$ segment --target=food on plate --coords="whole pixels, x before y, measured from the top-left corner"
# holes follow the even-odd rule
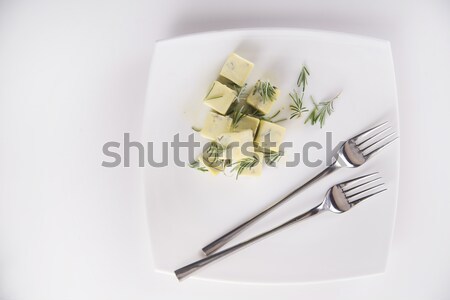
[[[272,120],[281,112],[277,112],[270,117],[266,116],[281,93],[269,80],[258,80],[251,89],[251,93],[246,93],[247,81],[254,64],[233,52],[227,59],[220,73],[220,79],[213,82],[204,100],[204,104],[212,109],[207,115],[203,128],[199,131],[202,136],[211,141],[195,162],[190,165],[192,168],[215,175],[231,170],[237,176],[258,176],[262,174],[264,161],[273,166],[283,155],[278,151],[286,130]],[[264,138],[271,140],[274,144],[264,148]]]
[[[237,95],[236,91],[219,82],[220,81],[214,81],[209,91],[204,100],[204,103],[216,111],[223,115],[225,115],[235,99]]]
[[[283,155],[283,151],[279,149],[285,137],[286,129],[277,123],[286,119],[273,120],[279,115],[281,109],[269,116],[270,111],[280,95],[280,90],[267,79],[257,80],[248,93],[246,82],[254,66],[253,63],[235,53],[231,53],[219,73],[219,79],[214,81],[204,99],[204,104],[211,108],[206,118],[203,129],[197,131],[211,142],[202,155],[190,166],[204,172],[208,172],[214,175],[230,170],[236,173],[236,177],[241,175],[254,176],[261,175],[264,163],[271,166],[275,165]],[[313,106],[310,110],[305,106],[303,101],[310,73],[307,67],[303,65],[297,80],[297,87],[289,95],[291,102],[289,108],[291,112],[290,119],[300,119],[304,114],[308,113],[304,122],[312,125],[319,124],[323,127],[326,119],[334,110],[334,101],[339,97],[340,93],[330,100],[317,102],[309,95]]]
[[[235,53],[231,53],[227,59],[220,72],[220,76],[221,76],[227,79],[241,87],[244,85],[254,66],[253,63],[241,57]]]
[[[215,176],[216,175],[220,174],[223,170],[222,164],[214,165],[210,158],[209,159],[204,157],[205,156],[201,155],[198,158],[200,165],[202,167],[211,174]]]
[[[207,116],[203,127],[200,132],[201,135],[206,138],[212,140],[216,140],[218,136],[226,132],[229,132],[231,128],[232,120],[229,116],[223,116],[211,111]]]
[[[267,114],[271,109],[275,101],[278,97],[280,92],[278,88],[274,86],[268,81],[259,81],[255,85],[249,95],[247,99],[247,103],[258,110],[264,114]]]
[[[285,135],[286,129],[280,125],[270,122],[262,120],[259,125],[258,133],[255,138],[255,142],[257,146],[265,150],[272,152],[278,152],[280,146],[283,141]]]
[[[232,126],[232,130],[233,132],[237,132],[242,131],[248,129],[252,130],[253,137],[257,135],[256,134],[260,121],[258,118],[247,115],[243,115],[241,119],[237,122],[235,126]]]
[[[290,119],[299,118],[305,113],[309,111],[309,113],[304,123],[310,122],[311,125],[320,124],[320,128],[322,128],[328,115],[329,117],[334,110],[334,101],[339,97],[340,93],[339,93],[333,98],[329,100],[317,103],[311,94],[310,98],[313,105],[313,108],[309,110],[303,105],[303,99],[305,94],[305,90],[308,83],[308,78],[310,75],[308,68],[304,65],[303,65],[297,80],[297,87],[302,91],[298,92],[295,88],[292,93],[288,93],[291,99],[291,103],[290,107],[291,113]]]
[[[333,98],[329,100],[323,101],[317,104],[313,97],[311,95],[310,98],[311,100],[314,106],[314,107],[310,112],[304,123],[306,124],[306,123],[310,122],[312,126],[313,125],[317,124],[315,123],[320,123],[320,128],[322,128],[325,122],[327,116],[330,116],[333,111],[334,113],[334,101],[339,97],[340,93]]]
[[[251,129],[247,129],[239,132],[232,132],[224,133],[217,138],[217,141],[227,149],[223,154],[223,159],[229,160],[233,163],[237,162],[245,158],[254,154],[253,134]]]
[[[236,176],[259,176],[262,174],[264,158],[264,154],[260,152],[256,152],[252,157],[248,157],[238,162],[232,169],[236,172]]]

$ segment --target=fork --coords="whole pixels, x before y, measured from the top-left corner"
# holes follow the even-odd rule
[[[367,179],[379,173],[375,172],[370,174],[358,177],[335,185],[328,189],[322,202],[318,205],[308,211],[293,218],[284,223],[236,245],[229,248],[208,256],[202,259],[176,270],[175,275],[180,281],[196,271],[211,263],[227,256],[266,237],[301,221],[313,216],[327,211],[338,214],[346,212],[356,205],[373,196],[387,190],[384,186],[384,182],[374,185],[369,185],[382,178],[380,177],[368,180]],[[373,191],[369,194],[367,193]]]
[[[338,151],[333,162],[325,169],[301,186],[297,188],[280,200],[274,203],[253,217],[242,223],[233,229],[212,242],[206,246],[202,248],[204,254],[209,255],[219,249],[252,224],[273,210],[289,200],[295,195],[302,191],[314,183],[337,170],[344,167],[353,168],[359,167],[388,145],[395,141],[399,137],[391,138],[396,134],[395,131],[389,134],[385,134],[393,127],[386,127],[387,121],[363,132],[345,141]],[[377,132],[380,128],[381,130]]]

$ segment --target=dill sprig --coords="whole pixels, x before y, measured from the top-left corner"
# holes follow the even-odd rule
[[[257,155],[253,155],[253,157],[251,157],[245,158],[233,164],[235,165],[232,170],[232,172],[235,172],[236,170],[236,178],[237,180],[239,176],[244,170],[253,168],[254,167],[259,163],[259,158]]]
[[[290,106],[291,114],[290,119],[296,118],[300,118],[302,114],[303,113],[308,111],[308,109],[307,108],[303,106],[303,101],[304,93],[302,93],[299,97],[299,95],[296,90],[293,90],[293,92],[288,94],[292,100],[292,104]]]
[[[320,102],[321,103],[317,104],[312,96],[310,97],[312,102],[313,102],[314,108],[313,108],[305,121],[305,125],[308,121],[309,122],[313,125],[318,122],[320,123],[320,127],[322,128],[328,115],[329,117],[334,110],[334,101],[339,97],[340,93],[339,92],[336,96],[329,100]]]
[[[267,101],[274,101],[276,96],[276,87],[272,85],[269,81],[264,81],[258,80],[253,91],[254,96],[257,92],[261,97],[264,104]]]
[[[192,163],[188,164],[189,167],[200,171],[203,172],[208,172],[208,169],[203,166],[201,166],[199,161],[197,160]]]
[[[304,66],[303,64],[301,71],[297,80],[297,86],[302,89],[302,92],[304,92],[306,87],[308,83],[308,77],[310,74],[308,69],[305,64]]]

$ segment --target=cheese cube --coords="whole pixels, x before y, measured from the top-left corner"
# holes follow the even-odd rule
[[[245,116],[243,117],[242,117],[234,128],[232,128],[232,131],[235,132],[239,132],[247,129],[251,129],[254,137],[255,135],[256,137],[256,133],[260,120],[257,118],[256,118],[249,116]]]
[[[261,120],[259,127],[258,132],[255,139],[255,143],[260,147],[267,150],[274,151],[278,152],[280,145],[283,141],[286,129],[280,125],[267,121]]]
[[[236,97],[236,93],[234,90],[229,88],[225,85],[217,81],[214,81],[211,87],[209,92],[204,99],[204,103],[216,111],[222,114],[226,114],[230,106]]]
[[[253,87],[246,101],[250,105],[258,110],[264,114],[268,114],[271,109],[276,99],[279,97],[280,91],[278,88],[275,88],[276,95],[275,96],[273,100],[273,101],[266,99],[265,101],[263,98],[258,92],[255,92],[255,87]]]
[[[207,169],[211,174],[215,176],[223,171],[223,165],[218,165],[214,164],[212,165],[210,161],[206,158],[203,157],[203,154],[198,157],[198,160],[201,166]]]
[[[233,120],[229,117],[218,114],[210,111],[206,118],[204,126],[201,130],[200,133],[202,136],[208,139],[215,140],[217,137],[226,132],[229,132]]]
[[[251,156],[252,153],[254,153],[253,139],[253,135],[252,130],[248,129],[240,132],[233,132],[225,133],[221,135],[217,138],[217,141],[227,148],[224,154],[224,158],[229,159],[233,162],[236,162],[244,158]]]
[[[220,75],[229,80],[235,83],[239,86],[243,86],[247,79],[250,73],[253,68],[254,64],[247,60],[241,57],[234,53],[230,54],[220,72]]]
[[[256,165],[251,168],[246,168],[243,170],[239,176],[260,176],[262,173],[264,157],[264,154],[259,152],[257,152],[254,154],[258,157],[258,161],[257,165]]]

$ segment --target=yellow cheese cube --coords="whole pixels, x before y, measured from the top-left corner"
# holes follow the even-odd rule
[[[258,164],[250,168],[247,168],[243,169],[243,170],[239,176],[260,176],[262,173],[264,157],[264,154],[259,152],[256,152],[255,154],[258,158]]]
[[[217,137],[226,132],[229,132],[232,123],[232,119],[230,117],[221,115],[210,111],[206,118],[204,126],[201,130],[200,133],[202,136],[208,139],[215,140]]]
[[[246,101],[247,101],[248,104],[265,114],[269,113],[269,112],[273,105],[276,99],[279,97],[280,91],[278,88],[275,88],[275,93],[276,93],[274,98],[272,101],[268,99],[264,100],[262,96],[257,92],[255,90],[255,86],[251,91]]]
[[[274,151],[278,152],[280,145],[283,141],[286,129],[280,125],[267,121],[261,120],[259,127],[258,132],[255,139],[255,143],[260,147],[267,150]]]
[[[220,72],[220,75],[229,80],[235,83],[239,86],[243,86],[247,79],[254,65],[253,63],[241,57],[235,53],[230,54]]]
[[[205,100],[217,98],[222,96],[227,93],[232,93],[235,95],[236,95],[236,91],[223,84],[218,81],[214,81],[211,86],[207,95],[206,94]]]
[[[236,97],[236,93],[234,90],[229,88],[225,85],[217,81],[214,81],[211,87],[209,92],[204,99],[204,103],[216,111],[222,114],[226,114],[230,106]]]
[[[243,117],[242,117],[234,128],[232,128],[232,131],[237,132],[239,132],[247,129],[251,129],[254,137],[255,135],[256,137],[256,133],[260,120],[257,118],[256,118],[249,116],[245,116]]]
[[[227,148],[224,154],[224,158],[229,159],[233,162],[235,162],[247,157],[251,156],[252,153],[254,153],[253,139],[253,135],[252,130],[248,129],[240,132],[233,132],[225,133],[221,135],[216,140],[225,147]]]

